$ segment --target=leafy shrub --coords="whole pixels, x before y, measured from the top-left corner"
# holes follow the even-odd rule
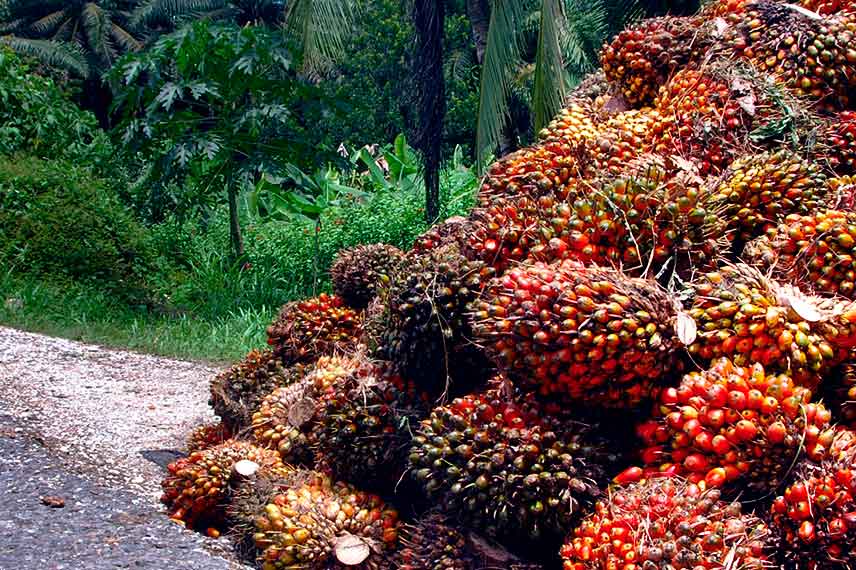
[[[139,298],[142,294],[140,282],[148,265],[148,250],[144,229],[125,208],[105,181],[92,176],[90,171],[65,160],[50,161],[24,155],[0,158],[0,260],[20,272],[59,275],[75,280],[97,282],[109,290],[125,297]]]

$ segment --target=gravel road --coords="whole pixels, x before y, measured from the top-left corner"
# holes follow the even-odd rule
[[[213,417],[207,405],[207,384],[216,369],[204,365],[104,348],[0,327],[0,498],[0,570],[26,568],[83,570],[115,568],[178,569],[212,570],[246,568],[234,561],[226,539],[213,540],[185,530],[167,520],[158,501],[164,465],[179,454],[186,436],[195,424]]]

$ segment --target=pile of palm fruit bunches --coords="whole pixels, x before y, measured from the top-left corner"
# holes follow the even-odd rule
[[[285,305],[268,331],[269,349],[254,351],[211,383],[211,403],[223,422],[193,432],[188,456],[170,465],[162,497],[173,520],[212,534],[229,531],[245,554],[263,569],[471,570],[485,568],[592,570],[856,569],[856,172],[856,5],[849,0],[806,0],[803,5],[722,0],[691,16],[644,20],[621,33],[602,50],[602,70],[581,83],[534,145],[502,158],[489,169],[470,217],[450,219],[426,232],[407,253],[386,245],[365,245],[341,252],[330,271],[334,293]]]

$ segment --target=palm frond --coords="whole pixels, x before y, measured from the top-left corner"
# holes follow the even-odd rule
[[[293,0],[287,4],[284,20],[286,31],[296,39],[302,48],[304,72],[313,75],[319,75],[330,69],[343,53],[345,40],[351,30],[352,0]]]
[[[0,22],[0,35],[4,35],[13,34],[22,30],[26,25],[26,19],[17,19],[3,22]]]
[[[0,42],[6,45],[19,54],[35,58],[47,65],[63,69],[85,78],[91,77],[91,69],[84,55],[78,47],[72,44],[43,40],[7,36],[0,38]]]
[[[527,13],[525,0],[494,0],[492,4],[486,49],[481,74],[476,142],[476,154],[478,165],[481,170],[483,158],[497,147],[508,118],[509,79],[512,71],[520,60],[520,49],[518,31]]]
[[[114,22],[111,22],[111,28],[110,32],[113,39],[116,43],[123,51],[128,52],[138,51],[143,48],[143,44],[126,30]]]
[[[129,23],[132,29],[137,29],[161,22],[167,22],[173,19],[191,15],[198,15],[226,7],[228,3],[226,0],[146,0],[132,12]]]
[[[14,18],[18,18],[30,20],[34,18],[39,18],[50,13],[67,8],[69,4],[68,0],[9,0],[7,4],[8,13]]]
[[[35,33],[42,36],[47,35],[57,29],[68,15],[66,10],[57,10],[42,17],[31,23],[29,27]]]
[[[604,41],[608,36],[608,25],[609,13],[604,0],[565,0],[566,23],[561,39],[561,47],[565,62],[565,69],[570,83],[575,84],[587,73],[591,71],[596,67],[599,49]]]
[[[87,2],[84,7],[81,14],[82,21],[87,43],[92,51],[98,58],[98,59],[110,66],[114,60],[116,55],[110,40],[111,24],[109,16],[103,9],[94,2]]]
[[[444,70],[446,76],[450,79],[456,81],[463,81],[476,64],[474,55],[470,49],[456,49],[450,53],[445,57]]]
[[[533,100],[535,124],[535,131],[542,129],[547,123],[561,108],[564,101],[565,87],[563,57],[559,39],[564,33],[564,23],[565,17],[563,9],[562,0],[542,0],[540,15],[540,21],[535,67],[535,78],[533,92]]]
[[[53,41],[64,42],[69,42],[73,40],[73,36],[75,32],[75,24],[76,20],[73,18],[69,18],[60,25],[50,39]]]

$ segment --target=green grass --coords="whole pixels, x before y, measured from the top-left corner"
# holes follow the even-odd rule
[[[105,294],[80,285],[43,282],[28,276],[7,274],[0,277],[0,325],[91,343],[174,357],[219,362],[235,361],[252,349],[265,345],[265,329],[274,316],[276,308],[263,306],[255,309],[238,309],[225,316],[212,319],[205,319],[185,314],[168,315],[130,308]]]

